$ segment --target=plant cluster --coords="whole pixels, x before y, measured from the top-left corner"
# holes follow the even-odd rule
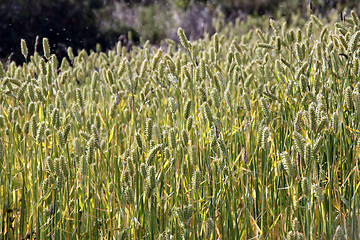
[[[8,65],[0,64],[0,204],[0,236],[17,239],[29,237],[63,239],[246,239],[355,239],[359,237],[359,206],[360,89],[359,76],[360,54],[359,45],[360,21],[356,13],[352,12],[344,21],[326,22],[312,15],[308,22],[299,28],[270,20],[270,24],[262,18],[250,19],[245,23],[224,24],[222,19],[215,22],[216,34],[190,42],[182,29],[177,30],[181,45],[168,40],[169,46],[165,51],[146,44],[142,47],[135,47],[130,51],[119,42],[114,50],[88,53],[84,50],[75,55],[71,48],[67,49],[67,58],[59,59],[51,52],[48,39],[42,39],[43,56],[36,52],[29,57],[27,43],[21,40],[21,51],[27,62],[20,66],[13,62]]]

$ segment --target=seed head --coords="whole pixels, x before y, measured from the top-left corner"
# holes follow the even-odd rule
[[[209,218],[211,217],[207,218],[206,223],[206,227],[205,231],[206,239],[211,239],[211,236],[214,231],[215,227],[215,224],[213,218]]]
[[[194,190],[198,190],[200,185],[201,179],[201,172],[198,170],[197,170],[193,173],[192,180],[192,185]]]
[[[39,129],[37,133],[37,137],[36,138],[38,143],[41,143],[43,140],[44,135],[46,126],[45,122],[41,122],[39,125]]]
[[[152,138],[152,132],[153,128],[152,130],[153,126],[152,120],[151,118],[147,118],[146,121],[145,129],[145,133],[146,141],[149,142],[150,142],[150,141]]]
[[[37,117],[36,115],[32,115],[30,122],[31,124],[30,126],[33,138],[36,138],[37,134]]]
[[[176,149],[177,144],[176,141],[175,129],[173,127],[171,130],[170,128],[169,135],[169,143],[172,149]]]
[[[293,164],[289,155],[287,152],[283,152],[281,155],[281,160],[282,164],[288,175],[292,177],[295,176],[296,171],[295,168],[294,164]]]
[[[358,31],[354,33],[351,38],[349,44],[349,48],[348,50],[349,54],[354,54],[358,44],[360,36],[360,31]]]
[[[206,102],[204,102],[202,106],[203,110],[203,113],[207,120],[211,123],[213,122],[213,117],[208,103]]]
[[[50,59],[50,47],[49,42],[47,38],[43,38],[43,49],[45,58],[48,60]]]
[[[220,148],[222,156],[224,157],[222,158],[226,158],[227,156],[227,150],[226,145],[223,139],[222,138],[218,138],[220,139],[217,139],[218,147]]]
[[[305,196],[309,196],[311,192],[311,187],[309,182],[307,178],[305,177],[303,177],[301,181],[301,185],[302,191]]]
[[[179,28],[177,32],[177,33],[179,37],[180,42],[184,48],[188,49],[189,50],[191,45],[187,38],[183,29],[181,28]]]
[[[189,99],[186,103],[184,111],[184,117],[186,121],[188,118],[189,118],[192,105],[192,101]]]
[[[150,165],[152,164],[155,159],[155,158],[157,154],[161,149],[161,145],[159,145],[161,144],[157,145],[153,148],[150,151],[146,160],[147,164]]]
[[[319,185],[318,184],[314,184],[313,187],[313,192],[316,198],[321,202],[325,201],[324,200],[324,195],[323,191]]]

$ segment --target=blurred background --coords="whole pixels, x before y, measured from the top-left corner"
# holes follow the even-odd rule
[[[158,45],[166,38],[177,41],[176,31],[178,27],[182,27],[190,40],[195,40],[203,36],[204,32],[213,33],[214,29],[212,23],[214,18],[223,18],[225,22],[234,22],[237,18],[244,22],[249,15],[257,16],[266,15],[276,18],[283,17],[287,19],[297,13],[304,16],[313,13],[319,16],[325,17],[335,9],[342,11],[346,11],[360,6],[359,0],[315,0],[311,1],[301,0],[0,0],[0,61],[6,61],[13,60],[20,64],[24,59],[20,52],[20,40],[25,38],[31,55],[35,50],[42,52],[41,39],[46,36],[51,43],[52,51],[60,58],[66,56],[66,47],[71,46],[75,51],[81,49],[103,51],[112,48],[119,41],[129,48],[134,45],[142,44],[149,39],[151,44]]]

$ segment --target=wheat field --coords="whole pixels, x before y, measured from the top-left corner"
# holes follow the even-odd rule
[[[226,23],[220,18],[214,22],[216,34],[190,43],[182,29],[178,29],[180,44],[167,39],[167,49],[158,48],[147,43],[130,50],[118,43],[115,49],[105,52],[75,52],[69,47],[67,58],[59,59],[52,53],[48,39],[42,39],[42,49],[29,57],[26,41],[22,40],[20,46],[26,62],[22,65],[0,63],[0,239],[138,239],[360,239],[359,207],[360,87],[359,77],[360,51],[359,45],[360,21],[354,10],[341,22],[334,13],[327,20],[311,15],[308,20],[295,16],[289,26],[282,20],[275,21],[266,17],[250,18],[245,22]]]

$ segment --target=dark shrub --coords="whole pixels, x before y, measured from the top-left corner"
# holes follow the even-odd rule
[[[19,63],[25,61],[20,52],[20,38],[26,39],[30,55],[34,50],[34,44],[36,36],[48,38],[51,44],[52,51],[56,53],[58,57],[62,57],[66,55],[66,49],[69,45],[74,49],[87,49],[85,50],[95,49],[97,43],[100,43],[104,49],[111,47],[118,41],[118,37],[122,34],[126,35],[130,28],[124,29],[122,33],[113,29],[109,32],[105,32],[100,29],[100,21],[95,13],[97,9],[103,7],[103,1],[98,0],[82,1],[60,0],[48,0],[44,1],[38,0],[5,0],[0,6],[0,36],[5,36],[0,38],[0,58],[3,59],[8,57],[12,53],[11,59]],[[36,51],[42,52],[41,43]],[[137,35],[133,34],[136,40]]]

